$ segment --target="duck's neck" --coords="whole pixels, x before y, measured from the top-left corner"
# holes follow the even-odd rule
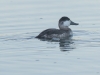
[[[60,30],[68,31],[72,31],[71,30],[68,26],[68,28],[60,28]]]
[[[59,29],[62,30],[69,30],[71,29],[67,26],[59,26]]]

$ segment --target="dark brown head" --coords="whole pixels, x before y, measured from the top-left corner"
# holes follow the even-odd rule
[[[74,22],[70,20],[70,18],[64,16],[60,18],[59,23],[60,24],[58,24],[60,29],[64,28],[68,28],[68,26],[73,25],[78,25],[78,23],[74,23]]]

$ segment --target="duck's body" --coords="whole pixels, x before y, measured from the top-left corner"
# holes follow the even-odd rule
[[[64,39],[68,37],[71,37],[73,35],[71,29],[65,30],[56,29],[50,28],[52,29],[47,29],[40,33],[36,38],[43,39],[51,39],[55,38]]]
[[[65,39],[71,37],[73,35],[72,32],[72,31],[68,26],[72,24],[73,25],[78,25],[78,24],[73,22],[67,17],[63,17],[59,20],[59,24],[58,24],[60,29],[55,29],[53,28],[47,29],[43,31],[37,36],[36,37],[36,38],[43,39],[55,39],[56,38],[61,39]]]

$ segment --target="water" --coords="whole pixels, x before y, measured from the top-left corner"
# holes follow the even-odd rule
[[[100,73],[100,59],[99,61],[100,53],[100,20],[100,12],[99,14],[100,6],[100,1],[98,0],[69,0],[41,0],[1,0],[0,3],[0,75],[51,75],[67,75],[65,74],[72,75],[99,75]],[[72,40],[71,40],[64,42],[58,42],[42,41],[35,38],[34,37],[38,35],[42,30],[49,28],[58,28],[57,24],[60,17],[62,17],[63,16],[68,16],[73,21],[79,23],[79,25],[77,26],[70,26],[70,27],[73,31],[74,36],[73,36]]]

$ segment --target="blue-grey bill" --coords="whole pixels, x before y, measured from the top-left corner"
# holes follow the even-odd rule
[[[79,25],[79,24],[72,21],[71,21],[70,25]]]

